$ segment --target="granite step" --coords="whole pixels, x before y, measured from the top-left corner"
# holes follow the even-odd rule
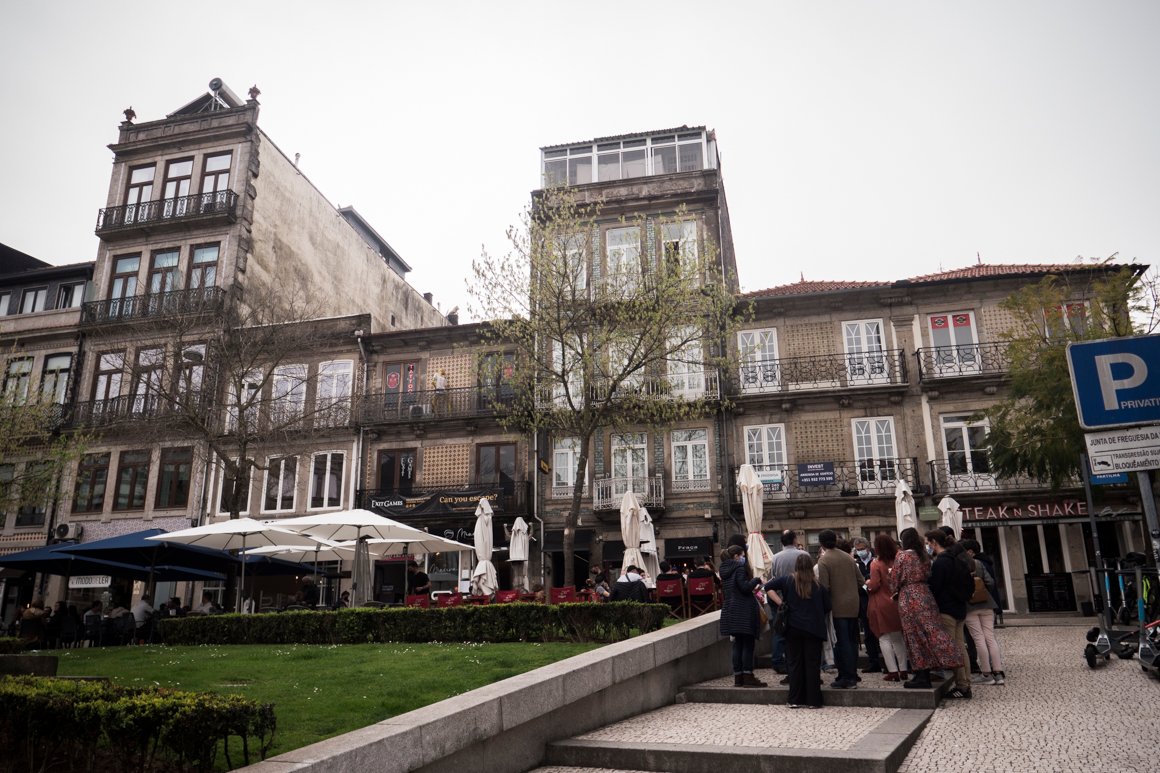
[[[865,674],[856,689],[836,689],[829,686],[833,678],[823,675],[822,697],[824,706],[933,710],[937,707],[944,693],[953,688],[953,680],[934,681],[932,689],[905,689],[899,682],[886,682],[880,674]],[[737,688],[731,675],[684,687],[676,700],[695,703],[768,704],[783,705],[788,702],[789,686],[778,684],[782,676],[767,670],[758,670],[756,677],[768,684],[764,688]]]

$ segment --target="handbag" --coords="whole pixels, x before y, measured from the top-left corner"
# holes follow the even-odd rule
[[[972,605],[987,602],[990,597],[983,578],[976,572],[972,572],[974,587],[973,594],[968,598],[968,603]],[[976,569],[978,567],[976,562]]]
[[[767,605],[763,603],[759,603],[758,607],[759,611],[759,627],[764,627],[769,621],[769,614],[767,610],[768,609]]]
[[[773,632],[783,637],[788,632],[790,612],[788,603],[783,602],[777,609],[773,619],[772,626]]]

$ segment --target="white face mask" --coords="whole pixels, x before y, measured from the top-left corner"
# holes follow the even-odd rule
[[[856,551],[858,557],[864,560],[868,558],[870,554],[870,551],[866,549],[860,549]]]
[[[934,552],[932,547],[928,544],[925,549],[926,549],[927,554],[933,556]]]

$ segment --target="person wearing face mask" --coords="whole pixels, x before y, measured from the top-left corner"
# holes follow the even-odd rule
[[[853,540],[853,553],[858,568],[862,576],[862,582],[859,588],[859,623],[863,636],[863,641],[869,662],[866,667],[862,669],[862,673],[877,673],[882,671],[880,650],[876,634],[872,629],[868,619],[868,604],[869,598],[866,585],[870,577],[871,563],[874,557],[868,541],[864,538],[858,537]]]
[[[962,660],[953,640],[941,623],[938,606],[928,583],[931,570],[931,560],[922,538],[914,528],[907,528],[899,535],[903,550],[897,554],[891,577],[891,586],[898,605],[907,655],[911,665],[912,677],[903,687],[931,689],[930,673],[932,669],[953,669],[962,665]]]
[[[719,625],[720,635],[732,638],[732,667],[736,687],[765,687],[766,683],[754,677],[754,650],[760,626],[759,603],[754,592],[761,584],[761,579],[753,577],[751,569],[747,562],[744,544],[730,544],[721,555],[720,573],[722,581],[723,601]]]

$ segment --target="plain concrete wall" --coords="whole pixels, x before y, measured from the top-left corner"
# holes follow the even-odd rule
[[[583,733],[673,703],[682,686],[721,676],[730,671],[729,642],[718,634],[719,613],[711,613],[633,639],[613,644],[522,674],[337,737],[274,757],[243,769],[252,773],[326,773],[359,770],[422,772],[484,770],[494,773],[518,773],[539,765],[549,742]]]

